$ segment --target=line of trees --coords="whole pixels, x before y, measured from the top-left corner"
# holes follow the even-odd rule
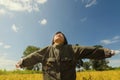
[[[112,68],[113,67],[108,66],[109,60],[105,59],[97,60],[89,59],[86,61],[81,59],[77,61],[79,62],[76,64],[76,68],[80,70],[81,66],[83,68],[81,69],[88,70],[98,70],[96,71],[100,70],[98,71],[104,70],[108,70]],[[23,56],[21,57],[24,57],[30,54],[35,51],[41,49],[39,47],[33,46],[28,46],[23,53]],[[25,68],[27,70],[34,70],[38,71],[42,69],[42,65],[43,64],[40,63],[36,64],[36,65]],[[94,47],[100,48],[104,47],[100,45],[95,45]],[[79,46],[79,44],[75,44],[78,46]]]

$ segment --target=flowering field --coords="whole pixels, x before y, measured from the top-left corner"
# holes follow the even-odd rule
[[[77,73],[77,79],[75,80],[120,80],[120,70],[117,71],[117,70],[113,71],[99,71],[85,72],[81,72]]]
[[[97,71],[83,72],[77,72],[77,79],[75,80],[120,80],[120,70],[117,71],[117,70],[113,71]],[[15,73],[17,74],[4,74],[0,75],[0,80],[44,80],[42,78],[42,74],[19,74]]]

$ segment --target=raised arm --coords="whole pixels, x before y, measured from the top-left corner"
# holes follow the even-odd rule
[[[96,59],[101,59],[108,58],[114,55],[116,53],[114,51],[106,48],[100,48],[85,46],[73,46],[73,51],[75,52],[75,56],[76,54],[79,58],[83,58]]]
[[[27,56],[21,59],[16,65],[17,68],[21,68],[31,66],[37,63],[42,62],[42,60],[47,51],[48,46],[47,48],[46,46],[46,48],[44,48],[34,52]]]

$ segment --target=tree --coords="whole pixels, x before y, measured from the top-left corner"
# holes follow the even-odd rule
[[[92,64],[92,68],[95,70],[101,70],[99,71],[104,70],[105,70],[109,68],[109,66],[107,64],[110,62],[108,60],[104,59],[99,60],[95,60],[91,59],[90,61]],[[97,48],[102,48],[104,46],[98,45],[93,46]]]
[[[25,57],[30,54],[34,52],[35,51],[39,50],[40,48],[33,46],[28,46],[23,53],[23,57]],[[25,69],[29,70],[33,70],[31,69],[35,70],[39,70],[40,68],[39,69],[40,64],[36,64],[36,65],[25,68]]]
[[[83,66],[85,70],[90,70],[91,63],[88,61],[87,61],[83,63]]]
[[[76,64],[76,66],[80,71],[80,69],[83,65],[83,60],[81,59],[79,59]],[[76,44],[76,46],[79,46],[79,44]]]
[[[79,59],[77,62],[76,67],[79,68],[83,66],[83,62],[82,59]]]
[[[22,57],[24,57],[34,52],[35,51],[39,50],[40,48],[33,46],[28,46],[23,53],[24,56]]]
[[[108,69],[109,67],[107,64],[110,62],[105,59],[101,59],[103,60],[91,60],[92,62],[92,67],[95,71],[96,70],[100,71]]]

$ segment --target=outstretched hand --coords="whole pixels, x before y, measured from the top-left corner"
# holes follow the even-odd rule
[[[112,56],[116,54],[115,51],[116,50],[111,50],[111,54]]]
[[[15,68],[21,68],[20,65],[21,64],[23,60],[21,59],[18,63],[17,62],[15,66],[17,67]]]

